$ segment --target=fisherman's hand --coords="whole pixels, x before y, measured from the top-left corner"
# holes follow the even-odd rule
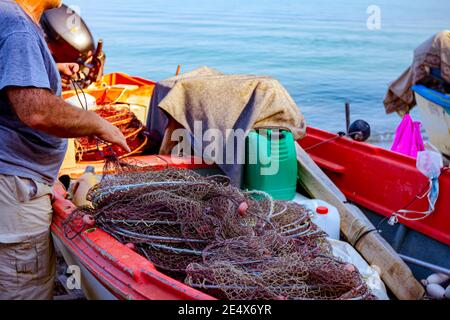
[[[70,84],[70,79],[74,77],[80,70],[80,66],[76,63],[58,63],[57,66],[62,79],[62,84],[63,88],[69,88]]]
[[[99,130],[98,137],[99,138],[107,142],[118,145],[119,146],[129,153],[131,151],[128,145],[127,144],[126,139],[122,132],[121,133],[120,129],[113,125],[109,122],[106,120],[102,118],[100,118]]]

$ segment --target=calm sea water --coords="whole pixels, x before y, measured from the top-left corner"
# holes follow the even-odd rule
[[[411,64],[413,49],[436,32],[450,28],[450,0],[370,0],[316,0],[312,1],[290,0],[277,1],[273,0],[119,0],[72,0],[69,4],[79,6],[83,17],[91,28],[95,37],[104,39],[107,56],[107,72],[119,71],[160,81],[174,74],[179,63],[185,72],[205,64],[228,73],[245,73],[269,75],[278,79],[286,87],[305,115],[308,124],[332,131],[340,131],[345,127],[344,104],[347,99],[352,105],[352,119],[362,118],[370,123],[374,132],[373,142],[388,145],[399,119],[396,115],[385,116],[382,101],[389,83]],[[366,26],[368,5],[377,5],[381,10],[381,30],[369,30]],[[412,116],[418,118],[417,112]]]

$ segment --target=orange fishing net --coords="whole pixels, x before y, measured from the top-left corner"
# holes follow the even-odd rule
[[[122,157],[140,154],[143,150],[147,142],[147,138],[144,133],[144,126],[130,110],[129,104],[108,104],[100,106],[93,110],[93,111],[119,128],[127,139],[127,143],[131,150],[131,153],[127,153],[121,148],[99,140],[95,137],[83,137],[76,140],[76,150],[77,161],[87,161],[91,162],[100,161],[104,161],[105,156],[114,154],[118,157]]]

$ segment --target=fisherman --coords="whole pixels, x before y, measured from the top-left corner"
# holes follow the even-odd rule
[[[52,299],[55,268],[55,257],[50,235],[50,225],[52,217],[51,194],[53,185],[65,155],[67,143],[66,138],[86,136],[94,136],[130,151],[125,138],[119,129],[94,113],[67,104],[61,97],[61,76],[46,44],[39,22],[44,11],[61,6],[61,0],[0,0],[0,199],[0,299]],[[62,74],[70,75],[78,69],[73,65],[61,65]]]

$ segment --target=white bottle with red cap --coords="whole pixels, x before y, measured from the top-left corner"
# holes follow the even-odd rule
[[[338,211],[335,207],[324,201],[316,199],[310,200],[294,199],[294,201],[306,207],[312,211],[312,222],[316,224],[317,226],[328,234],[328,237],[336,240],[340,240],[340,216]]]

